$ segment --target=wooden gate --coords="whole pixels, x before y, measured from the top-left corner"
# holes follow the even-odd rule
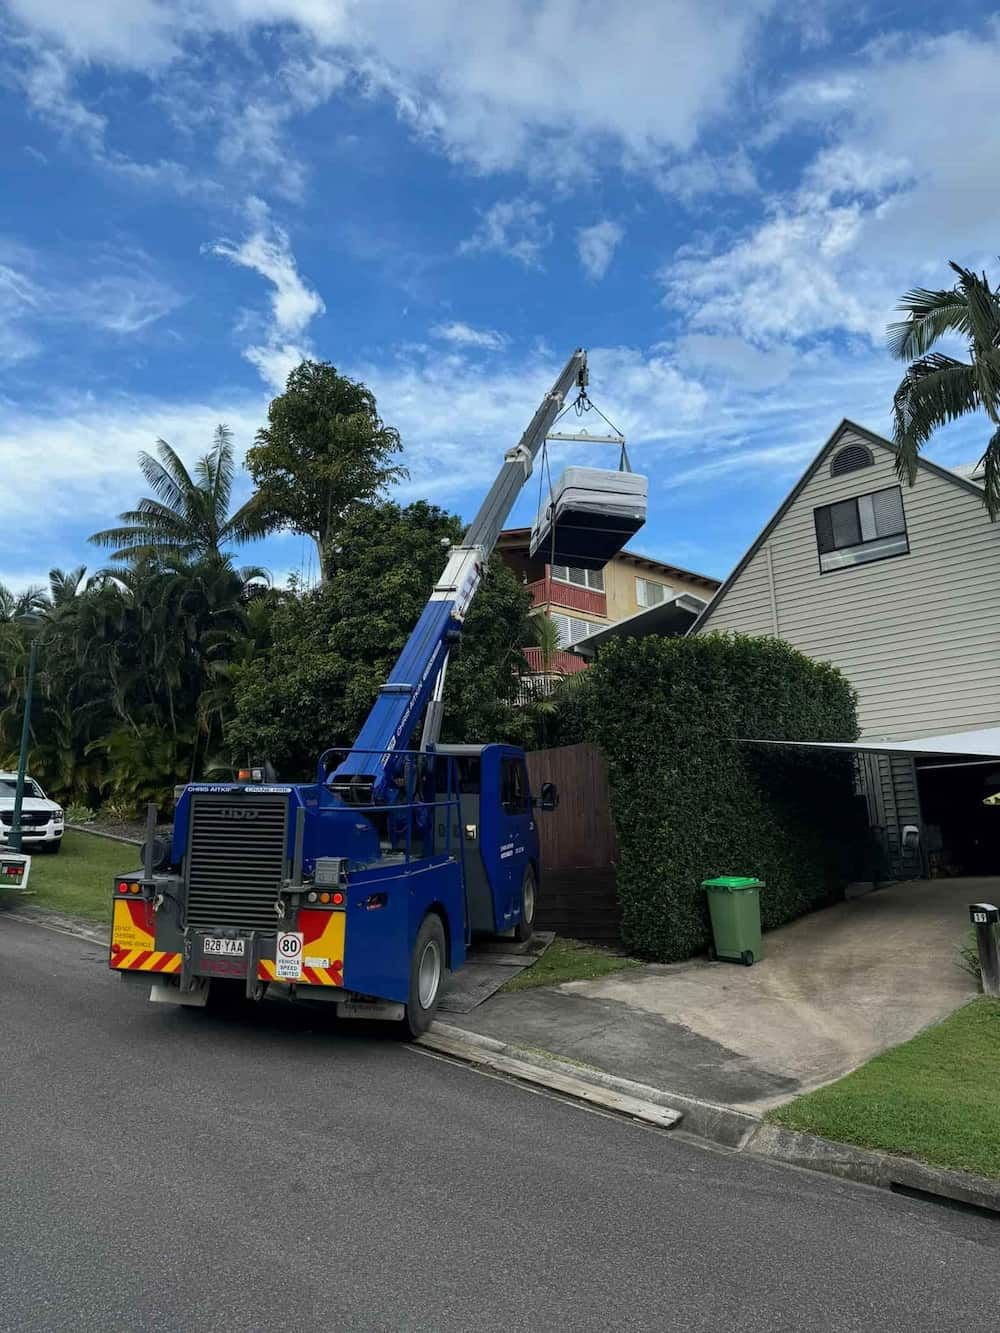
[[[538,811],[537,821],[541,850],[541,888],[536,920],[538,927],[557,931],[560,935],[617,944],[620,924],[616,885],[617,844],[611,816],[606,761],[598,748],[588,743],[530,752],[527,761],[532,790],[537,795],[543,782],[555,782],[559,792],[559,808],[552,812]]]

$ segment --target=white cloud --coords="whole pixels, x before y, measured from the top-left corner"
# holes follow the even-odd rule
[[[485,170],[530,169],[546,175],[584,170],[606,146],[636,162],[661,161],[664,151],[687,152],[703,125],[724,109],[756,33],[764,4],[682,0],[610,0],[599,7],[585,0],[510,0],[488,5],[469,5],[462,0],[441,0],[423,5],[419,30],[398,20],[403,0],[383,0],[354,10],[356,30],[376,52],[371,77],[395,96],[400,113],[453,157]]]
[[[501,350],[509,344],[510,340],[507,335],[491,329],[477,329],[462,321],[452,321],[433,326],[430,331],[431,336],[460,347],[471,347],[495,351]]]
[[[554,232],[541,203],[522,197],[499,201],[481,213],[480,225],[472,235],[461,243],[458,253],[465,254],[492,252],[508,256],[530,268],[542,268],[541,257],[543,251],[551,242]]]
[[[741,147],[737,152],[723,156],[713,155],[703,152],[692,154],[667,164],[653,173],[656,183],[663,192],[676,197],[689,206],[709,195],[748,195],[758,192],[760,188],[751,158],[745,149]]]
[[[23,84],[29,105],[57,128],[83,140],[95,154],[102,151],[106,126],[105,117],[92,112],[73,94],[72,87],[74,71],[71,62],[61,54],[52,50],[38,50],[23,72]]]
[[[505,449],[516,442],[560,370],[564,359],[549,353],[506,358],[491,367],[488,392],[484,392],[481,364],[477,358],[458,351],[444,356],[414,348],[389,365],[361,364],[350,370],[375,390],[383,417],[401,430],[411,476],[403,494],[408,498],[427,497],[471,515],[497,471]],[[711,396],[698,382],[679,371],[666,348],[644,351],[626,346],[590,349],[591,389],[594,402],[626,433],[637,470],[645,470],[645,463],[658,466],[675,451],[685,452],[688,439],[709,427]],[[553,473],[566,457],[615,467],[618,458],[606,446],[552,446]],[[519,502],[526,513],[538,502],[538,472]],[[585,418],[584,424],[595,434],[606,429],[600,419]]]
[[[4,582],[18,571],[84,562],[94,567],[106,561],[106,556],[85,542],[89,533],[111,525],[119,512],[132,507],[145,488],[136,460],[139,450],[150,450],[158,436],[167,439],[189,465],[210,448],[215,427],[221,420],[232,426],[237,446],[245,449],[263,417],[266,402],[240,394],[220,393],[215,400],[178,403],[122,395],[100,400],[91,397],[55,404],[48,410],[26,411],[8,407],[0,418],[0,452],[5,476],[17,477],[19,504],[17,530],[3,548]]]
[[[797,359],[791,348],[779,346],[763,350],[739,337],[691,333],[684,336],[678,342],[678,359],[681,366],[703,371],[719,372],[732,377],[736,384],[755,390],[769,388],[786,381]]]
[[[74,290],[65,292],[52,300],[58,316],[115,334],[126,335],[137,333],[155,323],[181,304],[181,296],[167,284],[150,276],[138,278],[124,274],[107,274],[84,283]]]
[[[61,326],[80,326],[112,335],[132,335],[143,331],[181,304],[182,296],[152,271],[152,262],[141,250],[99,251],[96,255],[62,252],[56,256],[44,256],[24,245],[0,241],[0,364],[11,364],[28,359],[41,351],[40,333]]]
[[[859,360],[830,348],[798,358],[780,393],[739,385],[709,369],[702,380],[676,358],[670,347],[591,349],[591,397],[626,433],[633,467],[650,478],[651,518],[649,543],[666,541],[673,530],[671,517],[683,508],[706,536],[710,557],[697,562],[713,568],[738,555],[740,542],[752,538],[755,517],[740,537],[718,519],[728,495],[774,496],[773,484],[788,485],[845,414],[883,432],[887,428],[893,365],[870,357]],[[248,446],[265,415],[268,397],[239,391],[179,402],[123,396],[89,397],[30,411],[6,410],[0,422],[0,453],[6,474],[18,477],[18,526],[2,549],[0,579],[30,581],[51,565],[102,564],[106,557],[86,543],[87,534],[108,525],[144,491],[135,456],[160,436],[171,442],[189,465],[207,450],[220,420],[232,426],[238,453]],[[505,449],[517,440],[562,365],[562,356],[542,352],[497,358],[484,393],[481,358],[472,352],[409,348],[390,363],[346,363],[341,369],[372,386],[384,419],[401,429],[411,478],[398,495],[404,501],[425,497],[470,517],[495,476]],[[984,432],[980,422],[962,422],[935,441],[933,456],[946,464],[979,455]],[[245,552],[244,559],[284,570],[307,558],[287,535]],[[568,461],[613,465],[613,451],[597,446],[551,446],[552,476]],[[547,477],[540,466],[525,488],[511,522],[529,522]],[[246,496],[249,482],[241,472],[235,502]]]
[[[252,228],[249,235],[240,243],[222,239],[206,247],[209,252],[226,258],[236,265],[253,270],[272,284],[273,289],[270,299],[271,317],[266,329],[264,341],[247,346],[242,354],[257,370],[266,383],[280,392],[291,370],[303,359],[312,354],[306,335],[309,324],[326,310],[323,300],[300,276],[287,233],[271,220],[268,210],[260,200],[252,199],[248,207]]]
[[[415,24],[411,0],[202,0],[95,0],[69,6],[61,0],[11,0],[10,10],[30,39],[80,71],[101,63],[163,81],[185,65],[194,69],[208,39],[220,35],[247,51],[246,35],[267,28],[273,44],[289,31],[309,43],[313,53],[343,61],[372,93],[390,98],[403,121],[451,157],[485,171],[524,169],[546,179],[569,179],[606,154],[635,166],[663,168],[668,157],[690,152],[703,129],[727,108],[773,0],[613,0],[599,6],[588,0],[505,0],[474,6],[463,0],[425,0]],[[229,130],[273,153],[280,99],[271,97],[262,81],[244,108],[243,134],[233,120]],[[93,115],[65,89],[48,104],[54,116]]]
[[[160,80],[158,100],[181,142],[204,149],[215,161],[214,174],[247,187],[265,188],[272,194],[297,201],[303,196],[310,172],[302,157],[301,145],[290,131],[291,122],[325,104],[345,83],[349,74],[343,62],[312,49],[304,38],[274,37],[262,57],[244,45],[223,68],[208,69],[204,61],[191,59],[177,62]]]
[[[951,258],[981,267],[997,248],[995,220],[1000,210],[1000,121],[994,116],[968,116],[968,89],[990,85],[1000,67],[1000,27],[992,23],[981,36],[958,32],[939,37],[878,42],[847,68],[834,67],[790,87],[777,100],[766,143],[789,131],[811,130],[824,137],[794,189],[769,199],[766,218],[735,239],[709,240],[681,251],[663,271],[667,302],[688,314],[694,330],[738,335],[765,346],[836,332],[862,336],[879,346],[900,294],[914,285],[950,286],[952,279],[945,262]]]
[[[619,223],[609,220],[603,220],[595,224],[578,230],[576,238],[579,258],[587,276],[594,281],[598,281],[605,276],[617,248],[624,236],[624,229]]]
[[[857,284],[841,282],[842,272],[860,279],[862,259],[857,253],[857,241],[864,221],[861,206],[856,203],[840,208],[816,205],[787,209],[779,205],[773,216],[728,248],[717,252],[688,247],[663,271],[668,303],[688,313],[692,329],[715,331],[730,329],[751,340],[766,344],[840,330],[876,336],[885,311],[873,305]]]

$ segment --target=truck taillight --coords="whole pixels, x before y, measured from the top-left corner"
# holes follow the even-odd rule
[[[137,894],[140,892],[140,884],[137,882],[130,882],[122,881],[118,883],[117,889],[120,894],[128,894],[126,893]]]
[[[346,900],[344,893],[339,891],[318,891],[312,890],[307,895],[307,901],[314,904],[316,903],[335,906],[343,906]]]

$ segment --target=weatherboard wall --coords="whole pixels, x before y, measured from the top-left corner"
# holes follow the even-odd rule
[[[812,658],[837,664],[858,691],[862,737],[904,739],[1000,724],[1000,524],[991,524],[978,493],[937,470],[920,467],[914,487],[903,486],[902,494],[910,551],[906,554],[821,574],[814,521],[815,508],[897,484],[892,447],[844,428],[833,439],[807,474],[806,480],[741,569],[724,585],[699,623],[696,631],[731,630],[755,634],[776,634]],[[830,459],[845,443],[865,443],[874,452],[874,465],[836,477],[830,476]]]

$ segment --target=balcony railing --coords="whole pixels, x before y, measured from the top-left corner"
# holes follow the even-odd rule
[[[568,609],[606,617],[607,611],[606,593],[577,586],[547,577],[527,584],[535,605],[554,604]]]
[[[528,647],[522,649],[532,674],[542,674],[560,676],[572,675],[586,669],[588,664],[579,656],[562,650],[551,653],[547,665],[543,659],[542,650],[537,647]]]

